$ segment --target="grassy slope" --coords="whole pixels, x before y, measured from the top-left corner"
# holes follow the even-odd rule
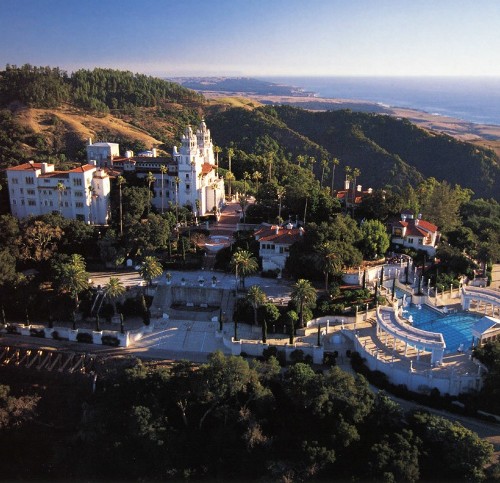
[[[354,114],[315,113],[277,107],[278,117],[253,108],[257,103],[242,97],[211,100],[204,110],[216,144],[220,146],[228,146],[231,142],[248,152],[252,152],[256,138],[265,135],[275,140],[291,155],[306,154],[321,158],[325,149],[342,160],[343,164],[361,167],[363,184],[375,187],[382,186],[391,178],[394,184],[403,185],[409,182],[413,184],[419,181],[420,174],[444,178],[437,165],[450,171],[451,165],[438,161],[431,156],[422,156],[422,151],[430,152],[432,135],[423,136],[421,130],[410,125],[384,116],[381,122],[368,126],[364,122],[369,116]],[[141,142],[145,147],[160,146],[168,150],[177,139],[180,128],[184,126],[183,105],[172,105],[168,115],[157,116],[155,109],[137,108],[133,116],[94,116],[70,106],[54,109],[34,109],[19,107],[14,110],[13,120],[29,134],[23,136],[23,146],[26,152],[26,157],[36,159],[37,149],[33,134],[43,137],[53,153],[65,153],[69,159],[81,158],[85,144],[89,137],[96,141],[120,139],[121,149],[126,150],[126,140]],[[455,174],[472,170],[483,186],[488,185],[485,181],[483,167],[479,164],[475,166],[457,167]],[[410,153],[412,147],[400,142],[411,132],[420,145],[417,149],[418,156]],[[474,185],[477,194],[494,196],[496,180],[483,194]],[[354,118],[352,124],[338,121],[338,116]],[[380,124],[390,124],[390,130],[395,136],[388,135]],[[319,176],[319,162],[314,168]],[[464,187],[471,184],[460,182]],[[472,172],[467,175],[473,179]],[[200,108],[199,115],[204,116]]]

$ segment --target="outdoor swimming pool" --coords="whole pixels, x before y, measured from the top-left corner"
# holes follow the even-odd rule
[[[459,349],[466,350],[470,348],[472,343],[472,327],[482,315],[459,312],[454,314],[442,315],[436,311],[424,305],[420,307],[412,304],[403,307],[403,317],[412,320],[412,325],[418,328],[431,332],[435,332],[442,333],[446,344],[446,353],[451,353],[455,352]]]

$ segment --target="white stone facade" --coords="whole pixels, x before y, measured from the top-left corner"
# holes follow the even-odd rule
[[[88,144],[86,148],[87,154],[87,159],[89,163],[94,159],[99,167],[112,166],[112,158],[120,156],[119,151],[119,144],[115,143],[109,143],[105,142],[93,143],[91,139],[89,139]]]
[[[89,164],[67,171],[54,171],[54,164],[42,163],[31,162],[6,169],[11,212],[13,216],[20,219],[52,213],[59,213],[66,218],[81,220],[89,224],[105,225],[108,221],[109,215],[109,204],[110,182],[109,177],[103,169],[97,168],[95,164]]]
[[[195,134],[189,125],[181,139],[181,145],[179,149],[174,145],[172,156],[173,160],[173,174],[177,171],[177,175],[169,176],[169,184],[168,197],[181,206],[190,206],[195,212],[197,199],[199,206],[199,214],[205,214],[213,212],[219,212],[225,201],[224,183],[223,179],[217,176],[213,148],[209,130],[203,120]],[[161,198],[161,187],[158,182],[154,191],[159,195],[154,199]],[[179,183],[176,191],[176,177]]]
[[[412,248],[416,250],[422,250],[432,257],[435,255],[440,236],[438,231],[438,227],[431,223],[421,219],[420,214],[415,220],[412,213],[404,211],[401,215],[401,220],[392,224],[391,231],[392,239],[392,243],[397,246]]]
[[[152,202],[159,213],[175,205],[190,207],[197,215],[203,215],[220,211],[225,202],[224,180],[217,173],[210,131],[203,120],[195,133],[189,125],[182,136],[180,147],[174,146],[171,158],[156,156],[156,149],[141,153],[136,157],[129,150],[124,157],[111,157],[111,166],[114,171],[126,173],[135,173],[139,178],[144,178],[151,172],[156,179],[152,187],[154,191]],[[89,145],[86,149],[88,153],[91,146]],[[108,166],[103,162],[100,166]],[[162,167],[166,171],[162,174]]]
[[[264,226],[255,232],[255,237],[259,244],[259,255],[262,260],[262,267],[263,271],[279,270],[281,274],[285,267],[291,245],[300,239],[303,235],[304,231],[301,227],[297,228],[290,223],[283,227],[278,225],[272,226]]]

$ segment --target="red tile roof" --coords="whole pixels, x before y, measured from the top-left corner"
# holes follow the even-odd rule
[[[70,170],[67,172],[71,172],[75,173],[80,172],[85,172],[93,170],[97,169],[96,168],[96,166],[94,165],[87,164]]]
[[[407,235],[411,234],[413,235],[417,235],[417,231],[423,235],[427,236],[428,232],[437,232],[438,227],[429,222],[422,220],[411,220],[405,221],[399,220],[393,225],[399,225],[403,227],[407,227],[407,232],[406,230]],[[411,229],[412,233],[409,233]]]
[[[255,235],[259,242],[265,241],[268,242],[273,242],[279,244],[285,244],[290,245],[297,241],[301,238],[301,228],[293,228],[289,229],[285,227],[279,227],[278,233],[276,233],[276,226],[272,226],[270,227],[264,227],[256,231]]]
[[[438,228],[437,226],[427,221],[423,220],[418,220],[418,226],[423,228],[425,230],[432,232],[437,232]]]
[[[42,163],[24,163],[20,165],[7,168],[7,170],[12,171],[33,170],[37,169],[41,170],[42,166]]]
[[[211,172],[211,171],[216,167],[208,163],[204,163],[202,166],[202,175],[205,175]]]

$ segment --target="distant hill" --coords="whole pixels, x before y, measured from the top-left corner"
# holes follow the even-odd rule
[[[308,92],[301,88],[287,85],[278,84],[253,78],[245,77],[198,77],[194,78],[171,78],[172,81],[177,82],[184,87],[202,92],[216,92],[241,93],[258,95],[291,96],[314,96],[314,92]]]

